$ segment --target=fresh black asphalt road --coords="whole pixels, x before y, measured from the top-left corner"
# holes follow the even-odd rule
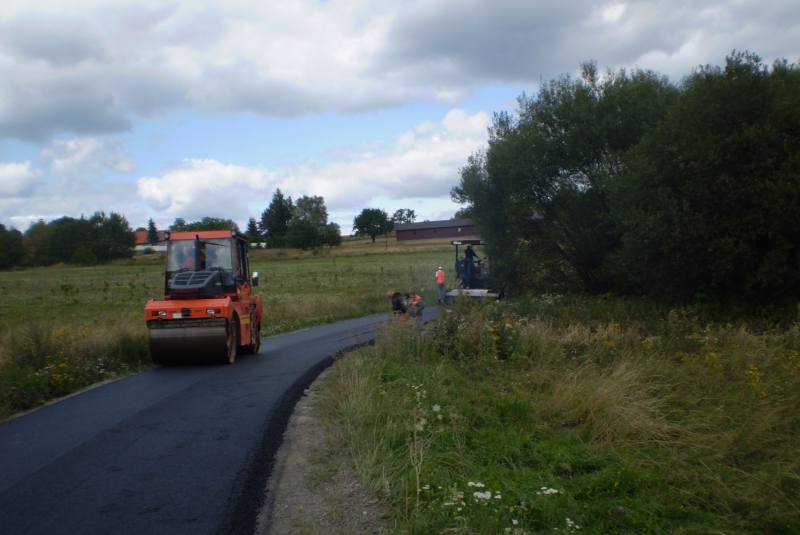
[[[0,425],[0,535],[113,534],[211,534],[252,533],[264,496],[264,489],[291,412],[301,394],[338,353],[374,340],[375,328],[388,320],[386,314],[341,322],[265,339],[258,355],[240,357],[230,366],[156,368],[82,392]],[[438,311],[433,306],[425,310],[425,320],[435,317]]]

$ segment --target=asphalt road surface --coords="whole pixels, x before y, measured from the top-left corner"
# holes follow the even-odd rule
[[[374,328],[386,321],[386,314],[318,327],[265,339],[258,355],[238,357],[235,365],[157,368],[96,387],[0,425],[0,535],[112,534],[210,534],[253,533],[274,459],[296,400],[338,353],[374,340]],[[433,306],[425,310],[425,320],[435,317],[438,311]]]

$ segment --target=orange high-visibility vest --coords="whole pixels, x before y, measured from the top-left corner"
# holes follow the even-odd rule
[[[445,272],[442,270],[437,270],[436,275],[436,280],[437,284],[444,284],[445,282]]]

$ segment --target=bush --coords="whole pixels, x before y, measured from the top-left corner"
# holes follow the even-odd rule
[[[97,258],[91,250],[86,245],[80,245],[70,259],[70,263],[79,265],[86,266],[94,264],[97,260]]]

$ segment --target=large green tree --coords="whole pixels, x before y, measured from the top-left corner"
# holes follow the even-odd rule
[[[133,257],[135,242],[135,236],[124,216],[112,212],[107,216],[102,212],[97,212],[90,217],[77,219],[65,216],[45,224],[42,220],[34,224],[26,231],[26,240],[29,245],[29,254],[33,264],[47,265],[59,262],[85,264]]]
[[[49,239],[52,229],[44,220],[41,219],[31,223],[24,234],[24,240],[26,256],[25,264],[38,265],[47,265],[47,251],[46,245]]]
[[[172,224],[169,228],[171,231],[178,232],[182,232],[187,230],[187,222],[182,218],[176,218]]]
[[[331,222],[326,225],[323,232],[322,239],[322,244],[330,247],[339,246],[342,244],[341,228],[337,223]]]
[[[323,245],[323,240],[328,222],[328,215],[323,196],[304,196],[297,199],[287,232],[286,238],[289,246],[304,249],[319,247]]]
[[[395,211],[391,218],[391,221],[396,224],[403,224],[412,223],[415,221],[416,217],[415,211],[411,209],[402,209],[402,208]]]
[[[460,208],[456,211],[452,219],[471,219],[473,216],[473,209],[471,205]]]
[[[620,239],[609,211],[608,196],[610,182],[620,170],[625,153],[635,146],[644,133],[662,121],[670,102],[678,91],[664,78],[650,71],[610,72],[600,76],[594,63],[585,63],[579,80],[565,76],[542,85],[535,99],[523,93],[519,98],[517,114],[495,113],[489,133],[488,147],[472,155],[462,170],[460,184],[452,190],[453,200],[472,207],[473,221],[495,259],[496,266],[508,280],[525,285],[537,280],[547,285],[557,284],[579,287],[591,292],[604,292],[614,288],[614,279],[605,266],[608,255],[619,247]]]
[[[612,192],[612,207],[624,238],[622,250],[615,255],[613,267],[632,291],[691,297],[698,296],[760,300],[795,299],[800,295],[800,174],[800,69],[780,60],[771,69],[752,53],[735,53],[727,59],[725,67],[705,66],[683,81],[681,97],[672,108],[663,127],[651,130],[627,161],[627,166]]]
[[[384,210],[377,208],[364,208],[360,214],[354,218],[353,227],[356,231],[357,235],[369,235],[374,243],[377,235],[388,234],[394,227],[394,222],[390,219]]]
[[[237,223],[230,219],[211,217],[206,216],[199,221],[184,224],[183,229],[185,231],[199,231],[222,230],[232,230],[239,232],[240,230]]]
[[[22,264],[24,257],[23,238],[22,233],[15,229],[7,229],[4,225],[0,224],[0,270],[3,270],[18,266]]]
[[[135,248],[135,236],[125,216],[112,212],[107,216],[102,212],[97,212],[87,220],[92,230],[90,243],[86,244],[99,262],[107,262],[115,259],[132,258]]]

